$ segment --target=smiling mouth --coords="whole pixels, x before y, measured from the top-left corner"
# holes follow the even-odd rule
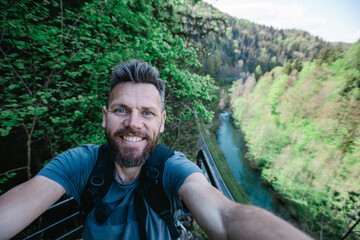
[[[143,140],[145,138],[134,136],[119,136],[126,141],[131,142],[139,142]]]

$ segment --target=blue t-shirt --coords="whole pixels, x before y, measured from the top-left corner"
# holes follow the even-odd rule
[[[106,206],[111,213],[106,222],[102,225],[98,225],[95,219],[94,211],[90,212],[86,220],[84,231],[84,239],[140,239],[135,209],[134,198],[134,191],[139,183],[139,178],[130,184],[125,184],[118,182],[114,176],[115,181],[112,184],[108,192],[103,199]],[[80,196],[85,187],[88,178],[96,162],[99,146],[91,145],[85,145],[85,146],[69,150],[56,157],[45,166],[38,174],[46,177],[55,181],[64,187],[67,195],[74,197],[79,204],[80,202]],[[201,171],[198,166],[191,162],[180,152],[176,152],[173,156],[167,160],[164,168],[163,177],[163,181],[164,191],[170,200],[173,214],[177,215],[181,209],[181,202],[178,195],[178,190],[186,178],[193,173]],[[148,239],[171,239],[167,226],[153,210],[145,203],[147,210],[146,226]]]

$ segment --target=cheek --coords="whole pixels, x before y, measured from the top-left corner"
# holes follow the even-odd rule
[[[160,134],[161,133],[163,132],[161,130],[162,128],[159,122],[157,121],[155,122],[154,122],[150,124],[149,123],[144,125],[145,127],[145,129],[144,129],[147,133],[147,134],[153,138]]]
[[[121,121],[115,117],[113,116],[107,116],[107,118],[103,119],[102,126],[104,128],[108,130],[109,131],[113,131],[119,129],[122,125]]]

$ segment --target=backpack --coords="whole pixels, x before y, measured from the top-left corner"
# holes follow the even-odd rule
[[[163,172],[166,161],[174,154],[175,151],[161,144],[158,144],[153,151],[151,155],[142,168],[139,178],[139,185],[135,190],[134,202],[136,207],[136,216],[139,228],[139,232],[141,239],[146,239],[146,217],[147,213],[144,201],[144,198],[148,204],[160,217],[165,223],[169,230],[172,239],[177,239],[180,235],[175,226],[174,220],[174,216],[172,215],[170,201],[166,195],[163,188],[162,181]],[[95,208],[94,212],[97,223],[101,225],[105,222],[111,213],[102,202],[103,197],[105,196],[114,180],[113,176],[114,164],[108,157],[108,144],[104,144],[100,146],[96,163],[89,177],[84,190],[81,196],[82,208],[82,214],[85,222],[86,217],[91,210]]]

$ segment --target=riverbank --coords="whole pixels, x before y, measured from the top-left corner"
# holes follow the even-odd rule
[[[246,158],[247,147],[245,143],[241,143],[242,147],[243,156],[241,156],[245,166],[251,174],[257,175],[255,178],[257,183],[255,185],[265,185],[262,187],[266,188],[266,192],[261,199],[252,199],[250,195],[254,194],[251,190],[246,191],[236,176],[237,173],[232,172],[233,168],[228,162],[223,150],[220,147],[218,143],[218,133],[221,121],[220,122],[219,116],[224,112],[231,112],[228,108],[230,100],[228,94],[231,85],[223,85],[216,91],[217,99],[211,103],[210,108],[215,113],[213,121],[209,123],[203,121],[199,127],[207,139],[206,140],[209,144],[217,165],[222,170],[224,178],[228,185],[236,182],[242,193],[241,196],[246,195],[246,202],[265,208],[286,220],[291,222],[296,225],[298,225],[289,212],[284,203],[286,200],[279,193],[275,191],[271,183],[265,182],[261,175],[261,171],[254,163]],[[244,137],[240,129],[236,128],[230,113],[231,124],[234,128],[234,131],[243,138]],[[269,206],[269,201],[274,202],[276,210],[275,211],[273,206]],[[229,138],[235,138],[232,134]],[[235,160],[239,162],[240,164],[240,160]]]
[[[219,147],[216,140],[216,135],[211,132],[201,120],[198,121],[199,128],[203,135],[208,146],[212,156],[219,171],[223,179],[232,195],[236,202],[246,204],[251,204],[251,202],[247,195],[240,185],[236,180],[233,175],[226,161],[225,157],[223,153]]]
[[[224,155],[222,151],[218,145],[216,135],[219,125],[218,113],[219,111],[219,104],[222,102],[226,104],[227,99],[223,98],[226,96],[221,96],[221,92],[226,93],[231,86],[231,85],[220,86],[219,90],[213,93],[217,95],[217,99],[211,102],[210,106],[210,110],[214,111],[214,119],[210,122],[204,122],[202,119],[198,118],[197,121],[198,126],[204,137],[208,145],[210,151],[220,173],[229,190],[233,196],[236,202],[246,204],[251,204],[251,202],[247,195],[241,186],[236,180],[233,175],[227,163]]]
[[[287,221],[291,222],[295,225],[298,225],[294,219],[290,215],[284,205],[282,198],[279,199],[278,193],[274,191],[272,186],[264,182],[261,176],[261,172],[252,165],[246,158],[247,148],[242,133],[237,129],[236,129],[231,120],[231,114],[228,112],[221,112],[219,115],[219,119],[220,125],[217,132],[217,141],[220,148],[224,154],[227,163],[234,177],[244,190],[253,204],[256,206],[266,209],[271,212]]]

